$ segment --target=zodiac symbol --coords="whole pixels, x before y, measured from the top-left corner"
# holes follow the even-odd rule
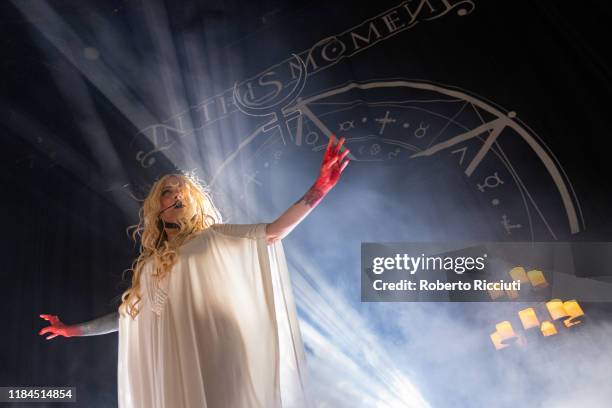
[[[394,123],[397,121],[396,120],[389,117],[389,111],[386,111],[386,113],[384,117],[375,119],[375,121],[381,123],[381,128],[378,135],[382,135],[384,132],[386,125],[390,123]]]
[[[396,158],[400,152],[401,150],[398,148],[396,148],[394,152],[389,152],[388,155],[387,155],[389,159]]]
[[[381,146],[379,144],[375,143],[371,145],[370,150],[370,155],[374,156],[378,154],[381,150]]]
[[[339,124],[339,129],[342,131],[347,131],[351,129],[355,128],[354,121],[354,120],[350,121],[346,121]]]
[[[245,175],[247,179],[247,185],[253,182],[258,185],[261,186],[262,184],[258,179],[257,181],[256,177],[259,172],[260,171],[255,171],[254,173],[248,174]]]
[[[295,101],[301,93],[306,83],[307,74],[305,62],[297,55],[293,54],[300,66],[299,76],[294,87],[285,97],[269,106],[255,106],[247,105],[242,99],[238,90],[238,82],[234,86],[233,96],[236,107],[243,113],[250,116],[267,116],[272,115],[273,119],[263,126],[263,132],[267,132],[273,128],[278,127],[284,144],[286,144],[285,137],[291,138],[291,133],[287,122],[301,115],[300,109],[294,109],[287,113],[284,110]]]
[[[465,154],[467,151],[467,147],[465,147],[451,151],[452,154],[457,154],[455,153],[461,152],[461,156],[459,162],[460,165],[462,165],[465,155]]]
[[[483,184],[477,184],[478,189],[482,192],[485,192],[485,188],[494,188],[500,185],[500,184],[504,184],[504,181],[499,177],[497,172],[494,172],[494,174],[486,177]]]
[[[514,229],[520,228],[523,226],[520,224],[510,224],[510,221],[506,214],[503,214],[501,223],[502,223],[508,234],[509,235],[511,235],[511,230]]]
[[[318,140],[319,136],[316,132],[312,131],[306,135],[306,143],[312,145],[314,145]]]
[[[426,133],[428,129],[430,126],[430,124],[426,125],[428,126],[422,126],[425,124],[422,122],[420,122],[419,127],[415,130],[414,135],[414,136],[418,138],[422,138],[426,136]]]

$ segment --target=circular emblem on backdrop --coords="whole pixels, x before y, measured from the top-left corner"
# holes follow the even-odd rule
[[[295,149],[307,149],[315,152],[324,151],[331,133],[345,136],[353,161],[369,162],[373,166],[386,161],[410,161],[425,166],[441,160],[446,161],[465,177],[465,183],[486,206],[504,235],[513,240],[555,240],[564,235],[577,233],[585,228],[580,207],[570,182],[554,155],[542,140],[521,121],[517,112],[505,110],[482,98],[461,90],[428,82],[386,78],[363,83],[349,82],[307,97],[297,98],[296,92],[289,92],[292,101],[283,100],[287,105],[276,104],[269,110],[246,107],[239,101],[240,110],[247,115],[269,116],[270,120],[255,130],[251,136],[265,139],[248,159],[252,171],[245,175],[246,182],[261,184],[265,173],[270,171]],[[225,162],[218,170],[217,177],[229,163]],[[303,87],[303,83],[298,79],[294,88]]]

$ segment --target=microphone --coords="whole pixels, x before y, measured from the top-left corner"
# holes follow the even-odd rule
[[[179,209],[184,207],[184,205],[180,200],[176,200],[176,202],[160,211],[158,215],[158,216],[169,209],[174,207],[175,208]]]
[[[158,222],[160,223],[160,227],[161,229],[168,228],[179,228],[179,224],[163,221],[161,218],[161,214],[171,208],[175,208],[179,209],[184,207],[184,205],[181,200],[176,200],[175,203],[174,203],[160,211],[157,218],[158,218]],[[160,235],[160,240],[161,238],[161,233]],[[158,243],[159,245],[159,240]]]

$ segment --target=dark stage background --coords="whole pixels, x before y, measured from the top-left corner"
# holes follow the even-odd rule
[[[603,406],[612,402],[601,386],[612,353],[604,338],[611,316],[610,303],[585,298],[583,305],[592,329],[587,340],[572,338],[571,349],[535,353],[543,362],[556,354],[575,356],[537,371],[521,358],[499,356],[490,346],[489,331],[510,310],[475,304],[407,304],[367,305],[359,302],[359,243],[363,241],[511,240],[522,241],[610,241],[612,234],[609,152],[612,63],[608,43],[612,6],[607,2],[505,1],[459,0],[348,2],[226,1],[13,1],[0,4],[2,181],[3,334],[0,340],[0,386],[77,386],[78,407],[116,407],[117,335],[46,340],[36,334],[44,325],[39,313],[54,313],[70,324],[114,311],[129,280],[121,278],[139,249],[125,234],[126,227],[137,222],[139,201],[156,178],[175,169],[192,171],[209,184],[228,222],[270,222],[305,192],[314,179],[329,132],[345,135],[354,158],[337,188],[286,241],[309,361],[318,406],[422,406],[420,397],[431,406],[515,406],[514,394],[523,386],[536,388],[523,399],[524,406],[556,406],[557,399]],[[555,389],[557,372],[577,367],[594,370],[573,388]],[[435,152],[427,149],[485,124],[490,124],[469,138]],[[597,285],[610,285],[609,270],[588,272]],[[360,375],[332,355],[332,349],[359,363]],[[381,350],[369,362],[353,350]],[[395,371],[415,389],[390,379]],[[596,357],[574,351],[591,347]],[[339,298],[346,309],[332,307]],[[426,348],[425,338],[437,343]]]

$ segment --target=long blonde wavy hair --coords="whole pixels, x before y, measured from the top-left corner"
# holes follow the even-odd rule
[[[153,276],[160,281],[170,271],[177,261],[180,246],[192,239],[198,233],[208,228],[214,224],[222,222],[222,217],[212,201],[208,188],[204,187],[195,177],[183,174],[167,174],[153,184],[139,212],[139,223],[128,227],[128,232],[133,229],[132,238],[136,241],[140,236],[140,254],[134,261],[131,268],[126,271],[133,271],[131,287],[125,291],[121,297],[122,302],[119,309],[122,314],[127,313],[134,319],[139,312],[138,305],[141,299],[140,288],[143,268],[147,261],[153,260]],[[178,187],[185,198],[185,209],[183,213],[188,215],[178,219],[179,230],[170,242],[158,217],[161,210],[160,199],[162,192],[167,180],[174,177],[178,179]]]

